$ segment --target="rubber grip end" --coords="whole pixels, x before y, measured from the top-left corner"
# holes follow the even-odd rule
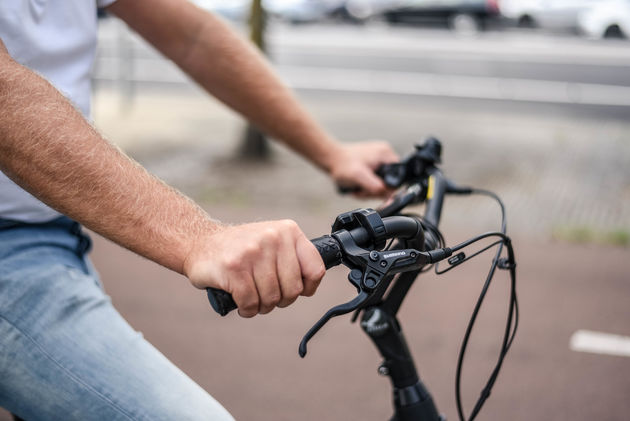
[[[237,309],[237,306],[232,297],[231,294],[219,289],[208,287],[210,288],[206,288],[207,292],[208,299],[212,307],[216,312],[222,316],[226,315],[233,310]]]

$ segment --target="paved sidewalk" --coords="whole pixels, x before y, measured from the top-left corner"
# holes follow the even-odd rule
[[[270,47],[280,69],[305,66],[298,95],[322,123],[342,140],[381,138],[391,141],[403,156],[425,135],[436,135],[444,142],[444,166],[449,176],[461,183],[494,190],[506,200],[511,230],[546,239],[559,232],[576,232],[593,238],[612,233],[630,237],[630,124],[624,107],[591,107],[581,104],[589,90],[579,85],[583,82],[598,87],[628,83],[624,71],[630,52],[624,43],[589,43],[579,38],[551,37],[547,34],[491,33],[471,39],[447,36],[443,33],[382,26],[351,27],[297,26],[271,25]],[[179,70],[114,20],[105,20],[101,25],[94,106],[96,126],[161,177],[207,205],[229,203],[244,206],[265,206],[270,202],[291,214],[293,208],[330,215],[354,205],[353,201],[333,199],[334,190],[323,176],[292,155],[278,150],[274,165],[245,165],[231,161],[243,124],[235,115],[200,92]],[[443,97],[458,86],[490,95],[496,90],[508,97],[517,93],[508,81],[524,78],[545,78],[566,84],[560,90],[574,106],[536,102],[484,101],[485,97],[453,98]],[[447,226],[483,228],[496,221],[493,204],[484,199],[467,200],[445,208]],[[350,92],[349,85],[365,82],[383,88],[397,86],[409,94],[413,84],[407,76],[417,77],[421,72],[428,72],[423,83],[437,92],[422,96]],[[423,59],[428,67],[387,67],[390,56]],[[526,69],[531,73],[510,73],[501,80],[487,77],[501,74],[498,59]],[[465,61],[469,73],[460,73],[448,63],[431,60],[435,56]],[[526,96],[542,89],[542,96],[553,93],[539,81],[521,88]],[[575,79],[559,64],[580,66],[581,79]],[[353,74],[333,91],[328,85],[351,69]],[[391,80],[375,79],[374,70],[393,71]],[[611,92],[627,101],[626,86],[618,86]],[[339,57],[351,57],[369,67],[363,68]],[[612,68],[601,68],[600,80],[594,70],[605,63]],[[326,73],[330,66],[343,68]],[[340,55],[335,61],[326,55]],[[288,83],[296,82],[286,75]]]
[[[583,230],[594,234],[613,232],[627,235],[630,231],[630,121],[582,115],[511,110],[466,108],[446,102],[394,97],[337,96],[310,92],[301,94],[307,106],[328,129],[342,139],[353,140],[376,138],[388,139],[403,156],[425,135],[437,134],[444,144],[444,168],[448,176],[460,183],[496,191],[506,201],[510,231],[548,240],[558,231]],[[147,90],[134,97],[127,109],[123,97],[103,88],[96,97],[95,116],[97,127],[152,171],[208,206],[226,204],[244,207],[274,207],[277,211],[274,217],[289,217],[296,211],[306,211],[330,218],[339,212],[366,204],[347,198],[338,198],[326,177],[283,148],[277,148],[272,164],[245,164],[233,160],[244,123],[221,105],[192,89]],[[497,226],[497,205],[484,198],[451,198],[445,207],[445,227],[487,229]]]

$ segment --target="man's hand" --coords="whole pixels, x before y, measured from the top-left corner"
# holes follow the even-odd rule
[[[382,197],[388,194],[389,191],[383,181],[375,174],[375,170],[383,164],[398,162],[399,158],[387,142],[377,141],[349,144],[345,144],[341,146],[340,153],[337,153],[328,169],[331,176],[339,186],[346,187],[357,187],[360,189],[357,195],[363,197]]]
[[[196,288],[214,287],[231,293],[242,317],[252,317],[259,313],[264,314],[268,313],[276,307],[286,307],[295,301],[299,295],[310,296],[314,294],[325,272],[325,266],[317,250],[306,237],[294,221],[284,220],[225,227],[208,234],[200,235],[184,264],[184,273]]]

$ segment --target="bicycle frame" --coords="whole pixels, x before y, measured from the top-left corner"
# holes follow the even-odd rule
[[[361,321],[362,330],[368,335],[384,359],[378,370],[379,374],[389,376],[392,384],[392,390],[395,413],[390,421],[443,421],[447,419],[439,414],[432,397],[426,387],[420,379],[401,327],[396,315],[406,294],[421,271],[421,270],[400,274],[391,287],[386,297],[380,302],[372,306],[365,308]],[[428,196],[424,217],[425,221],[437,227],[440,219],[443,199],[448,183],[439,170],[435,169],[430,176]],[[424,241],[424,249],[435,249],[435,239],[426,235]],[[397,213],[380,213],[383,217],[396,215]]]

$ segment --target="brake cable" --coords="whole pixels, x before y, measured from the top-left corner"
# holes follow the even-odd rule
[[[436,275],[443,274],[469,260],[496,246],[497,250],[490,269],[470,319],[459,351],[456,375],[456,402],[460,421],[465,421],[461,395],[461,382],[463,361],[471,334],[481,306],[498,267],[510,271],[510,292],[509,307],[506,325],[498,360],[479,397],[470,415],[469,421],[473,421],[489,396],[496,380],[504,359],[514,339],[518,325],[519,314],[516,290],[516,279],[514,254],[510,239],[506,234],[506,212],[504,204],[496,194],[488,190],[450,186],[450,193],[466,195],[471,194],[479,194],[493,198],[499,205],[501,212],[501,228],[500,233],[490,233],[479,235],[451,249],[454,254],[448,261],[450,266],[444,270],[439,271],[439,261],[433,265]],[[418,147],[415,153],[399,164],[394,164],[382,167],[379,173],[389,187],[397,187],[414,179],[419,179],[424,172],[426,163],[438,157],[435,162],[439,162],[439,142],[428,139],[425,145],[438,143],[438,155],[430,154],[431,149],[422,146]],[[385,207],[387,212],[397,212],[414,202],[414,197],[422,197],[422,185],[412,182],[397,204],[392,203]],[[455,252],[491,236],[498,236],[502,238],[467,256],[462,252],[455,254]],[[442,248],[445,244],[444,238],[438,228],[424,219],[420,218],[425,230],[430,231],[438,242],[437,247]],[[504,244],[508,249],[508,258],[501,258]],[[424,271],[431,268],[427,267]]]
[[[471,189],[471,193],[486,195],[494,199],[499,204],[501,211],[501,230],[502,238],[490,244],[466,257],[463,252],[456,254],[454,253],[486,238],[497,235],[494,233],[490,233],[479,235],[452,248],[454,255],[449,260],[450,266],[444,270],[439,271],[439,263],[435,263],[435,274],[440,275],[496,246],[497,250],[490,269],[470,319],[459,351],[456,375],[456,403],[460,421],[469,420],[474,420],[488,398],[495,383],[504,359],[513,342],[518,325],[519,317],[518,299],[516,292],[516,279],[514,254],[511,241],[506,235],[506,217],[505,206],[499,197],[491,191],[477,189]],[[495,274],[497,268],[509,270],[510,276],[510,292],[509,307],[505,331],[497,362],[481,392],[480,396],[474,406],[469,418],[465,418],[461,396],[461,383],[463,363],[469,340],[481,306]],[[508,249],[508,258],[501,258],[504,244]]]

